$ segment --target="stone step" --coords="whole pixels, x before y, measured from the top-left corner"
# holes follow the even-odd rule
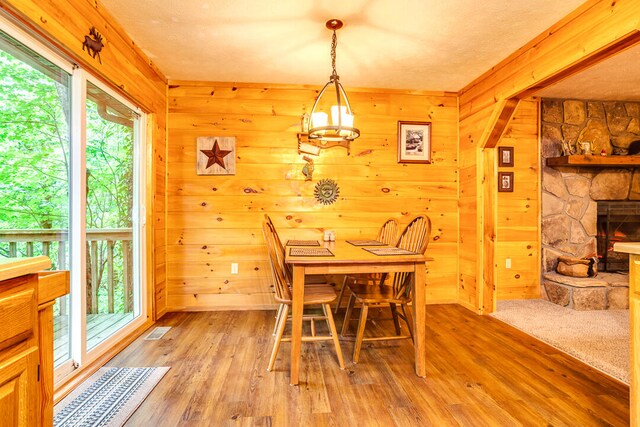
[[[627,274],[615,273],[600,273],[597,277],[589,278],[579,278],[561,275],[553,272],[543,274],[543,287],[546,292],[546,296],[549,301],[559,305],[581,311],[590,310],[623,309],[629,309],[628,294],[629,280]]]

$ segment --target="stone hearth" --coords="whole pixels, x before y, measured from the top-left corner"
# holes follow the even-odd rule
[[[629,309],[629,280],[628,275],[615,273],[600,273],[597,277],[589,278],[580,278],[564,276],[554,272],[544,273],[543,286],[548,300],[559,305],[581,311],[590,310]]]

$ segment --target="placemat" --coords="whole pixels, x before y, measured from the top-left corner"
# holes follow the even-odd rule
[[[320,246],[320,243],[316,240],[288,240],[286,244],[288,246]]]
[[[352,245],[357,246],[386,246],[386,244],[378,241],[377,240],[367,239],[359,239],[355,240],[346,240],[346,242]]]
[[[334,256],[334,254],[327,248],[322,247],[322,248],[293,247],[292,247],[291,246],[289,254],[291,256]]]
[[[416,255],[416,253],[407,250],[394,247],[385,247],[383,248],[361,248],[367,251],[379,256],[402,255]]]

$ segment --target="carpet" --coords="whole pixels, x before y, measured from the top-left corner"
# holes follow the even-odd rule
[[[499,301],[495,312],[492,316],[525,332],[626,384],[630,384],[630,323],[629,310],[576,311],[539,299],[535,300],[521,300]]]
[[[77,427],[122,426],[149,394],[169,369],[168,367],[124,368],[109,367],[100,369],[54,407],[54,427]]]

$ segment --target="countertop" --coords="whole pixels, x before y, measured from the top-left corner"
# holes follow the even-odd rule
[[[6,280],[47,269],[51,268],[51,260],[46,256],[36,256],[38,257],[18,258],[0,258],[0,281]]]
[[[640,254],[640,242],[618,242],[614,244],[614,251],[623,253],[636,254]]]

